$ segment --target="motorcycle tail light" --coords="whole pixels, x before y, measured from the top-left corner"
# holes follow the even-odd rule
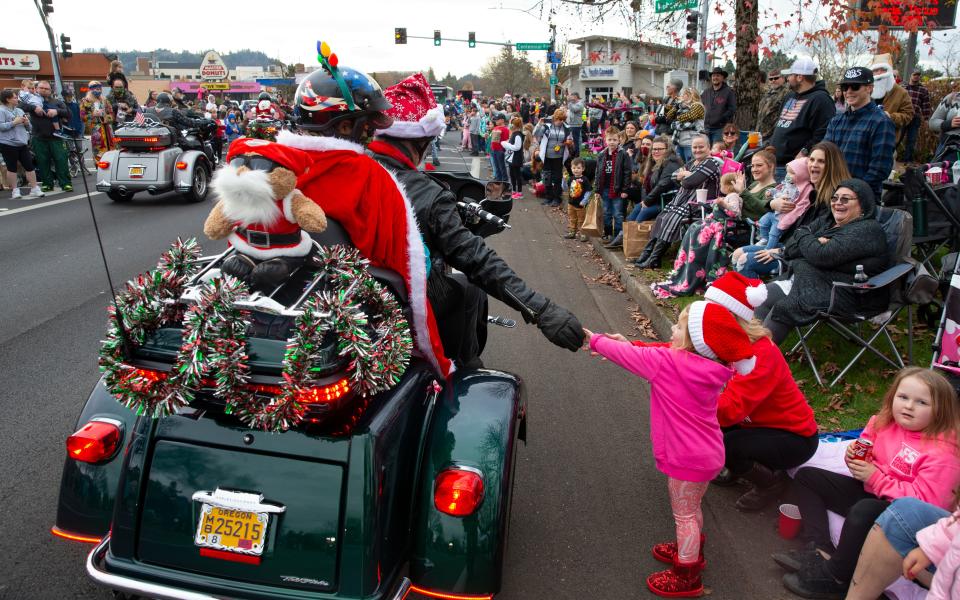
[[[99,537],[79,534],[66,531],[54,526],[50,530],[53,535],[67,540],[85,543],[99,543],[102,539]]]
[[[102,170],[106,170],[110,168],[110,162],[106,161],[99,161],[97,164],[98,168]]]
[[[178,161],[175,166],[176,166],[176,169],[181,170],[186,170],[188,166],[186,162],[182,161]]]
[[[435,506],[439,511],[452,516],[462,517],[470,515],[478,508],[482,501],[484,492],[484,486],[482,476],[477,470],[461,467],[451,467],[440,472],[435,478],[434,495]]]
[[[452,600],[492,600],[493,594],[472,595],[456,594],[436,591],[414,585],[411,585],[404,596],[403,600],[413,600],[422,598]]]
[[[101,462],[113,456],[119,447],[121,439],[120,423],[118,421],[102,419],[96,419],[89,422],[69,437],[66,443],[68,457],[80,462],[95,463]]]
[[[349,382],[345,377],[334,384],[322,387],[313,387],[300,391],[298,395],[298,399],[301,403],[308,404],[321,404],[333,402],[340,399],[350,391]]]

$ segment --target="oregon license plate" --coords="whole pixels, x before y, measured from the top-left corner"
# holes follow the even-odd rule
[[[145,166],[129,166],[129,177],[143,177],[145,170]]]
[[[260,555],[263,551],[269,515],[265,513],[254,512],[203,504],[195,539],[196,546],[254,555]]]

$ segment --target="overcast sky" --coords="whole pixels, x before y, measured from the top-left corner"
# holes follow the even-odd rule
[[[149,50],[161,47],[177,50],[205,51],[212,48],[222,53],[245,48],[260,50],[287,63],[315,63],[316,39],[326,40],[344,65],[367,71],[424,69],[433,67],[439,78],[449,71],[457,75],[476,72],[501,49],[497,46],[480,44],[471,50],[464,42],[444,41],[439,48],[433,47],[433,31],[438,28],[444,37],[467,39],[467,31],[475,31],[478,41],[536,42],[549,40],[548,18],[552,9],[561,40],[591,34],[631,36],[631,30],[616,14],[597,24],[590,8],[582,12],[561,0],[370,0],[338,2],[270,2],[247,0],[221,0],[211,3],[178,0],[126,3],[89,3],[76,0],[53,0],[55,10],[50,20],[56,34],[70,35],[74,51],[104,47],[114,50]],[[47,45],[45,32],[32,0],[1,0],[6,9],[1,43],[8,48],[43,50]],[[408,36],[421,35],[432,39],[409,39],[407,46],[393,44],[394,27],[407,27]],[[531,52],[530,59],[541,60],[542,52]],[[205,9],[202,14],[191,12],[191,7]],[[929,61],[924,48],[920,59]],[[786,6],[788,0],[771,0]],[[324,7],[336,7],[324,13]]]

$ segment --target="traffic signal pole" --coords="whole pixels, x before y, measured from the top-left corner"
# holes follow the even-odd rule
[[[498,42],[488,41],[474,40],[474,44],[484,44],[502,46],[514,46],[514,42]],[[407,39],[416,39],[435,40],[435,36],[428,36],[406,35]],[[471,42],[467,39],[457,38],[441,37],[442,41],[461,42]]]
[[[47,33],[50,49],[52,66],[54,74],[54,91],[57,96],[62,97],[63,86],[59,63],[55,38],[54,33],[38,0],[34,0],[37,9]]]
[[[697,57],[697,79],[699,80],[702,72],[706,67],[706,51],[707,39],[706,41],[707,32],[709,9],[709,0],[701,0],[700,15],[699,49]]]

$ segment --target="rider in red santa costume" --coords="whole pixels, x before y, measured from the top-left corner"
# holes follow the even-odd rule
[[[280,131],[277,143],[307,151],[311,163],[298,177],[297,188],[322,207],[328,217],[343,226],[355,247],[375,266],[389,269],[401,275],[405,280],[413,316],[413,330],[417,348],[444,378],[454,371],[454,365],[444,354],[433,313],[426,296],[427,257],[411,203],[394,176],[366,154],[362,143],[377,129],[388,127],[393,120],[383,112],[391,107],[378,84],[364,73],[337,65],[337,59],[324,44],[324,68],[316,70],[300,83],[294,101],[301,136],[288,131]]]

